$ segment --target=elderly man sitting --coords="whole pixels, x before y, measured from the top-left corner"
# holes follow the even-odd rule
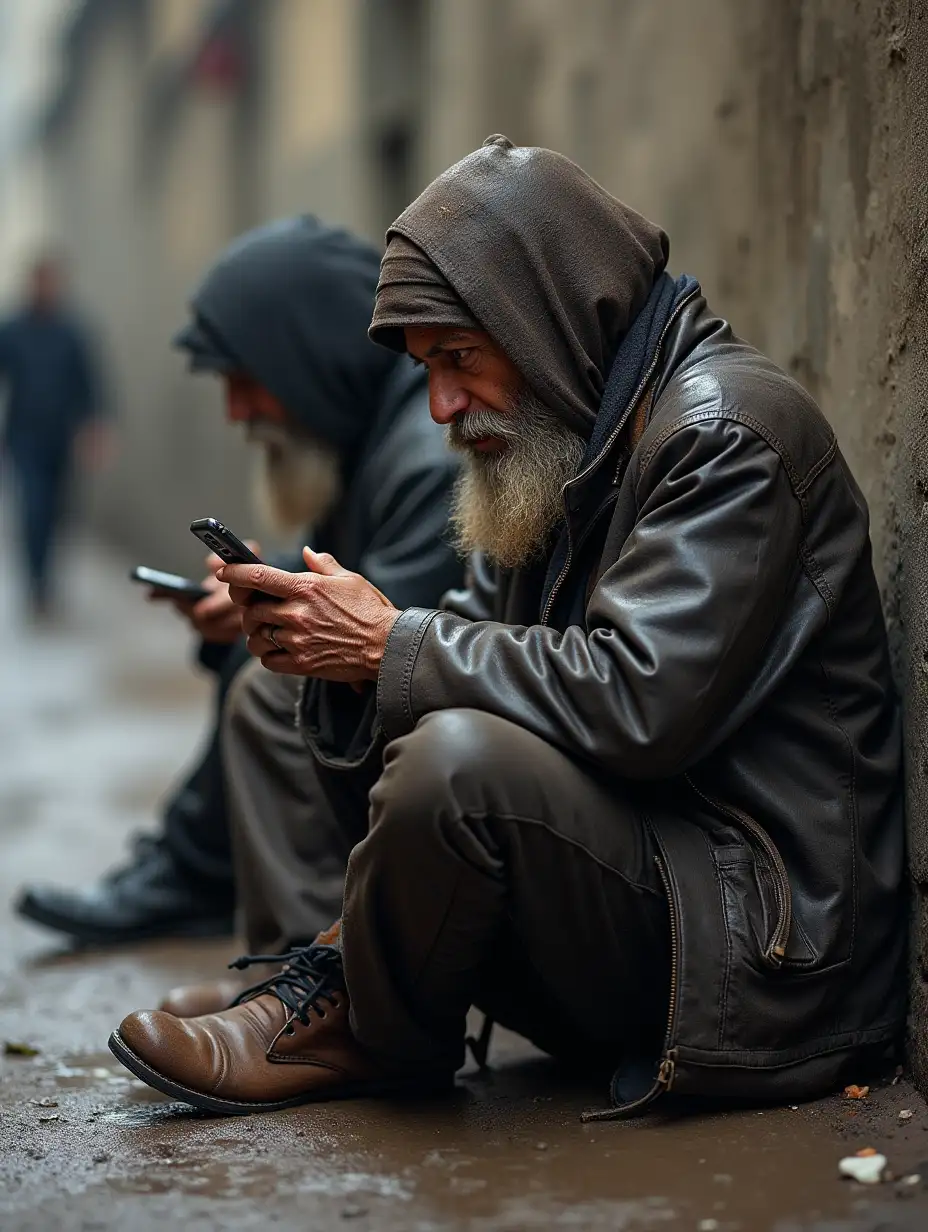
[[[494,137],[431,184],[389,230],[370,336],[428,367],[431,414],[466,460],[454,514],[460,544],[472,552],[468,589],[449,594],[442,609],[395,609],[366,579],[306,550],[310,575],[291,576],[258,566],[224,569],[260,665],[240,680],[226,735],[237,809],[273,832],[308,783],[324,783],[332,820],[353,836],[341,924],[307,944],[298,920],[276,921],[274,877],[264,883],[267,918],[251,930],[251,942],[289,944],[282,966],[219,1012],[189,1019],[161,1011],[130,1014],[110,1041],[116,1056],[150,1085],[202,1108],[237,1113],[363,1093],[449,1085],[463,1057],[465,1016],[472,1003],[552,1053],[611,1067],[616,1112],[643,1108],[662,1092],[787,1100],[824,1091],[893,1043],[902,1025],[904,935],[899,726],[868,539],[867,510],[826,422],[807,393],[711,312],[696,281],[667,274],[668,238],[559,155]],[[303,785],[274,771],[273,720],[298,699],[307,749]]]

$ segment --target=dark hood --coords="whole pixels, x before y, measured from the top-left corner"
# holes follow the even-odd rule
[[[396,350],[404,350],[403,326],[428,324],[429,303],[437,300],[443,319],[455,310],[446,286],[506,353],[541,400],[589,437],[614,357],[630,325],[646,303],[667,262],[670,243],[662,230],[616,199],[567,158],[545,148],[517,148],[505,137],[495,136],[430,184],[390,227],[370,334],[377,341]],[[440,276],[429,281],[405,241],[419,249]]]
[[[189,352],[194,367],[239,368],[268,389],[301,425],[344,452],[364,436],[377,415],[384,382],[396,365],[396,359],[372,343],[367,334],[379,268],[379,254],[373,246],[341,229],[330,228],[309,215],[281,220],[250,231],[235,240],[208,271],[190,303],[193,320],[174,341]]]

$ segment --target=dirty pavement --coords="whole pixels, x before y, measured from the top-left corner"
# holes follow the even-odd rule
[[[408,1104],[358,1101],[242,1119],[204,1116],[156,1095],[125,1072],[106,1049],[107,1035],[127,1011],[155,1004],[170,985],[215,974],[239,951],[234,943],[162,944],[115,952],[66,952],[46,933],[13,919],[8,902],[22,880],[89,880],[124,853],[129,834],[152,824],[159,798],[199,737],[207,689],[187,668],[188,636],[170,613],[149,607],[125,580],[125,564],[80,545],[71,551],[67,615],[54,629],[27,631],[19,618],[8,560],[0,559],[0,887],[4,943],[0,964],[0,1074],[0,1226],[8,1232],[154,1228],[168,1221],[188,1229],[312,1228],[403,1229],[698,1229],[702,1232],[911,1232],[928,1227],[928,1109],[904,1078],[888,1076],[862,1099],[839,1097],[802,1107],[677,1115],[671,1106],[639,1123],[583,1125],[579,1113],[604,1103],[605,1091],[563,1073],[517,1038],[497,1032],[487,1074],[466,1071],[452,1100]],[[889,1160],[882,1184],[868,1186],[839,1177],[839,1160],[871,1147]]]

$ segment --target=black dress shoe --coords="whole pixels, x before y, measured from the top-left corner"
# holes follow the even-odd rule
[[[115,945],[150,939],[180,937],[221,937],[233,934],[234,908],[231,894],[196,881],[180,869],[162,840],[144,836],[138,839],[130,861],[103,877],[97,884],[83,890],[41,885],[24,887],[15,906],[19,916],[66,934],[82,944]]]

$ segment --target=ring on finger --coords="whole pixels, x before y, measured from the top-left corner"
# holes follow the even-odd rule
[[[268,640],[273,643],[277,650],[286,653],[285,647],[282,646],[277,639],[277,634],[280,627],[269,624],[265,626],[265,635]]]

